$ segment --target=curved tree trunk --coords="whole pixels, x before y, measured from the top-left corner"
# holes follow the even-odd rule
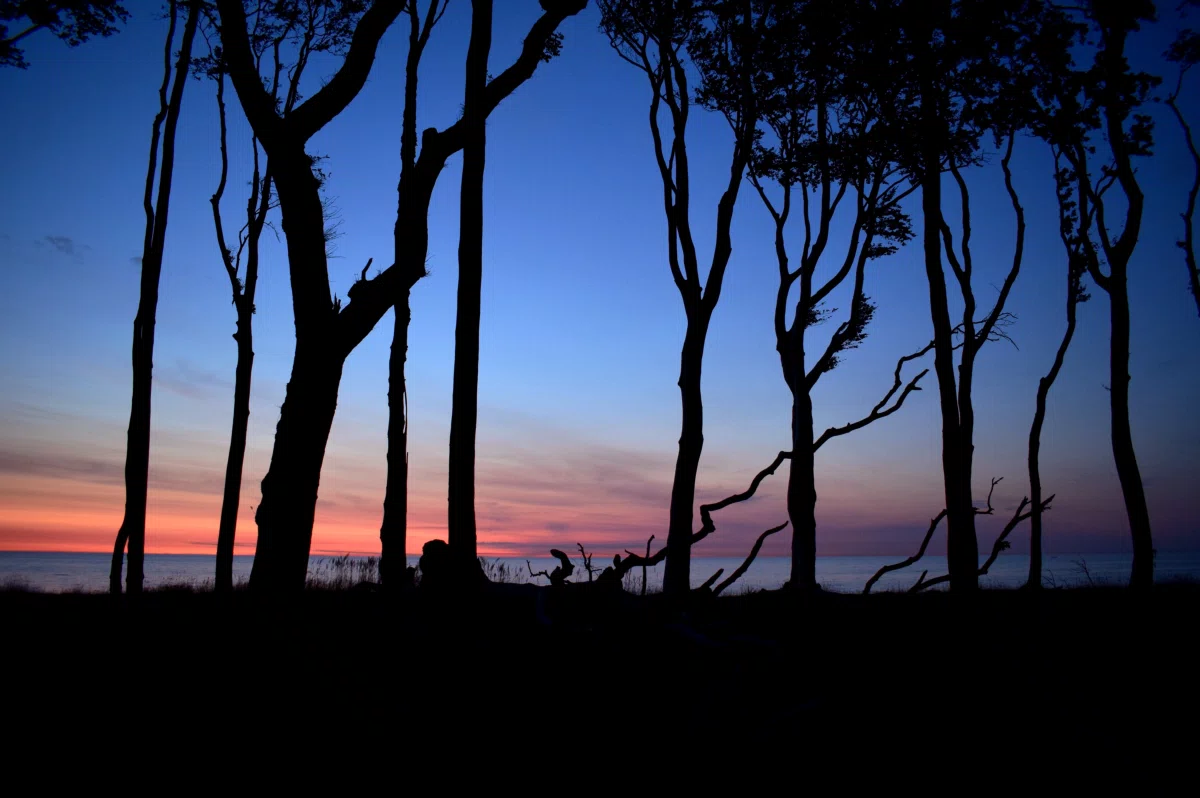
[[[1111,324],[1110,373],[1111,421],[1112,449],[1129,521],[1133,546],[1133,563],[1130,583],[1131,587],[1142,589],[1152,587],[1154,576],[1154,551],[1147,503],[1133,444],[1129,416],[1129,395],[1130,319],[1126,276],[1125,271],[1114,264],[1109,291]]]
[[[311,162],[302,149],[272,154],[268,167],[274,178],[281,206],[283,227],[287,244],[297,340],[290,379],[280,413],[269,468],[262,482],[262,495],[256,515],[258,539],[250,583],[252,589],[274,592],[297,592],[304,587],[322,464],[336,407],[340,380],[346,352],[335,331],[338,311],[329,293],[324,218],[317,178],[311,172]]]

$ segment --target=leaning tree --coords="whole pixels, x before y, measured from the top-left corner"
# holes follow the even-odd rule
[[[195,70],[214,81],[219,124],[220,173],[217,186],[210,200],[219,255],[229,282],[236,315],[236,354],[233,415],[217,541],[215,587],[219,593],[232,590],[232,567],[250,411],[250,397],[254,355],[253,324],[260,258],[260,245],[270,211],[276,207],[271,171],[262,167],[258,137],[252,133],[248,142],[252,171],[245,202],[244,220],[233,237],[227,234],[221,208],[229,175],[229,149],[225,95],[227,71],[213,18],[212,30],[205,28],[210,54],[196,61]],[[301,80],[313,54],[343,55],[351,37],[354,18],[341,4],[326,2],[256,5],[248,18],[247,33],[255,66],[273,102],[287,118],[301,100]]]
[[[304,9],[328,6],[334,12],[327,21],[353,31],[340,67],[321,89],[285,112],[265,85],[255,59],[243,0],[218,0],[224,64],[252,130],[268,156],[268,168],[278,195],[287,250],[296,338],[291,376],[280,413],[269,469],[262,483],[262,495],[257,512],[258,542],[251,577],[252,589],[299,590],[304,584],[322,461],[335,410],[342,369],[347,356],[371,329],[383,310],[366,324],[352,301],[345,309],[330,291],[326,244],[327,232],[321,194],[321,177],[316,160],[306,150],[307,142],[353,100],[367,80],[380,39],[405,5],[399,0],[376,0],[364,11],[360,2],[329,0],[304,0]]]

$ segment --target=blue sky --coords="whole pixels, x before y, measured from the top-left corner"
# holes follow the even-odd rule
[[[489,121],[480,396],[478,517],[483,551],[524,553],[581,541],[614,551],[664,532],[680,410],[676,378],[685,317],[665,260],[666,232],[646,117],[649,90],[642,75],[612,53],[593,7],[564,24],[564,52],[499,107]],[[130,326],[135,313],[143,223],[141,195],[166,25],[141,8],[121,34],[71,50],[47,36],[28,39],[29,71],[0,71],[5,202],[0,221],[0,474],[0,548],[105,548],[121,518],[124,430],[128,419]],[[212,550],[232,399],[234,313],[216,248],[208,202],[218,177],[217,118],[211,83],[192,81],[185,92],[157,327],[149,551]],[[1148,209],[1132,273],[1134,434],[1161,551],[1200,546],[1194,482],[1200,451],[1200,327],[1177,248],[1190,165],[1167,109],[1156,104],[1156,156],[1138,164]],[[771,324],[776,279],[770,218],[747,183],[736,206],[732,260],[711,329],[704,367],[706,430],[697,499],[707,502],[739,490],[788,443],[789,396],[780,374]],[[1025,448],[1037,380],[1049,366],[1063,326],[1063,253],[1057,236],[1049,153],[1040,141],[1018,141],[1014,175],[1029,222],[1026,262],[1010,300],[1016,344],[989,343],[977,365],[975,489],[982,500],[991,476],[1005,476],[995,496],[1000,517],[979,524],[984,550],[1026,490]],[[939,420],[933,372],[898,415],[826,445],[818,455],[820,553],[908,553],[941,505]],[[1107,296],[1095,289],[1050,405],[1043,447],[1045,489],[1059,494],[1047,523],[1050,551],[1127,551],[1127,529],[1108,440]],[[328,156],[326,192],[342,219],[329,277],[342,297],[369,257],[380,267],[391,262],[406,37],[398,26],[386,36],[370,80],[353,104],[314,138],[309,151]],[[455,157],[441,176],[431,213],[430,276],[415,287],[409,360],[411,549],[444,532],[446,462],[453,353],[459,163]],[[323,478],[314,551],[375,551],[385,471],[390,313],[348,360]],[[924,346],[931,334],[920,242],[871,267],[867,292],[880,304],[867,341],[821,382],[814,398],[818,429],[867,413],[889,386],[896,357]],[[252,552],[253,516],[290,367],[293,339],[284,245],[267,235],[257,304],[254,391],[239,544]],[[419,125],[446,127],[460,111],[470,4],[453,0],[423,63]],[[997,164],[972,170],[978,303],[989,306],[1011,258],[1014,223]],[[724,121],[699,111],[692,115],[693,225],[706,261],[732,142]],[[753,501],[725,512],[701,553],[741,553],[758,532],[785,519],[782,470]],[[498,4],[491,72],[511,62],[539,8],[532,1]],[[249,126],[230,102],[231,177],[225,208],[232,225],[249,175]],[[1171,36],[1170,24],[1140,34],[1134,53],[1151,69]],[[1195,82],[1180,104],[1196,118]],[[845,245],[846,226],[837,226],[831,253]],[[313,85],[332,65],[312,66]],[[786,552],[782,534],[768,553]]]

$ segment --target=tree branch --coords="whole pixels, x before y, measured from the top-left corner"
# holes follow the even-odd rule
[[[1030,503],[1028,497],[1023,497],[1016,511],[994,543],[993,548],[987,560],[977,571],[978,576],[986,575],[1000,554],[1011,547],[1007,539],[1021,522],[1031,517],[1032,512],[1025,512]],[[925,580],[926,570],[908,592],[913,593],[922,591],[936,585],[948,582],[950,578],[949,573],[929,580]],[[1051,495],[1041,504],[1041,511],[1046,512],[1055,496]],[[1000,480],[993,480],[993,488],[995,483]],[[990,493],[989,495],[989,512],[990,510]]]
[[[902,386],[901,372],[905,363],[919,358],[931,351],[934,345],[931,341],[923,349],[898,359],[895,370],[893,386],[867,416],[840,427],[829,428],[814,442],[814,451],[818,449],[831,438],[850,433],[888,416],[897,411],[911,392],[921,390],[918,383],[928,373],[928,369],[923,370],[905,385],[903,391],[894,405],[884,410],[885,406]]]
[[[718,502],[700,506],[699,510],[702,521],[701,529],[692,534],[689,545],[695,545],[715,531],[715,525],[710,514],[732,504],[744,501],[752,497],[764,479],[775,472],[784,460],[792,458],[792,451],[780,451],[771,464],[756,474],[747,490],[727,497]],[[627,557],[616,565],[618,575],[622,576],[634,567],[653,567],[666,558],[668,547],[664,546],[652,555],[642,556],[625,549]],[[650,540],[647,544],[648,552]]]
[[[328,82],[308,100],[294,110],[287,120],[298,143],[304,143],[341,112],[357,95],[364,85],[373,64],[380,39],[404,8],[405,0],[375,0],[356,25],[349,48],[342,65]]]
[[[713,589],[713,595],[717,596],[733,584],[746,572],[757,556],[766,538],[780,531],[789,525],[786,521],[781,524],[767,530],[760,534],[746,559],[733,573]]]
[[[906,568],[914,564],[922,558],[939,523],[948,514],[944,508],[940,513],[931,520],[930,525],[917,553],[901,562],[882,566],[868,581],[864,587],[863,594],[869,594],[873,586],[878,582],[881,577],[890,572]]]

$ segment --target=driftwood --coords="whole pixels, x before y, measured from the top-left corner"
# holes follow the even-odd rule
[[[903,561],[883,566],[869,579],[864,588],[863,593],[868,594],[881,577],[890,572],[906,568],[914,564],[922,558],[939,523],[946,517],[947,512],[944,508],[938,515],[933,518],[917,553]],[[1028,497],[1023,497],[1016,511],[995,542],[990,556],[977,572],[979,576],[986,575],[1000,553],[1011,546],[1007,539],[1019,523],[1029,518],[1032,512],[1024,512],[1030,504]],[[930,580],[924,579],[929,571],[925,570],[908,592],[918,592],[934,585],[949,581],[949,575],[943,575]],[[1003,477],[992,478],[985,508],[975,508],[974,512],[978,515],[994,515],[992,500],[995,487],[1002,481]],[[1042,503],[1041,508],[1043,512],[1048,508],[1055,495],[1051,495]]]
[[[1016,511],[994,543],[992,551],[988,558],[977,572],[980,577],[987,574],[991,566],[996,560],[1001,552],[1011,547],[1007,539],[1013,530],[1023,521],[1031,517],[1033,511],[1025,512],[1026,508],[1030,506],[1030,500],[1024,496]],[[930,580],[925,580],[926,570],[908,592],[912,593],[919,592],[935,585],[948,582],[950,578],[948,574],[940,576]],[[1042,504],[1041,508],[1043,512],[1048,509],[1055,495],[1051,495]]]
[[[906,568],[914,564],[922,558],[935,531],[942,519],[946,517],[947,512],[944,508],[939,514],[932,519],[926,534],[916,554],[900,562],[882,566],[868,581],[864,587],[863,594],[868,594],[881,577],[890,572]]]
[[[569,557],[563,551],[556,549],[551,549],[550,554],[560,561],[560,565],[555,567],[550,573],[544,570],[537,572],[533,571],[529,560],[527,560],[527,566],[531,577],[544,576],[549,580],[551,584],[556,586],[566,584],[568,577],[574,572],[574,566],[571,562]]]
[[[753,478],[750,485],[745,491],[732,495],[712,504],[701,505],[699,509],[702,522],[701,528],[692,535],[690,545],[695,545],[715,531],[715,524],[711,514],[732,504],[747,500],[753,496],[764,479],[775,472],[783,461],[792,457],[791,451],[780,451],[773,461]],[[627,557],[614,564],[621,575],[636,567],[650,567],[655,566],[666,558],[667,546],[662,547],[651,556],[648,544],[646,557],[626,550]]]
[[[732,574],[713,589],[713,595],[716,596],[736,582],[748,569],[758,554],[766,538],[782,530],[789,524],[786,520],[784,523],[763,532],[757,539],[748,556],[743,562]],[[712,580],[721,574],[720,569]]]

